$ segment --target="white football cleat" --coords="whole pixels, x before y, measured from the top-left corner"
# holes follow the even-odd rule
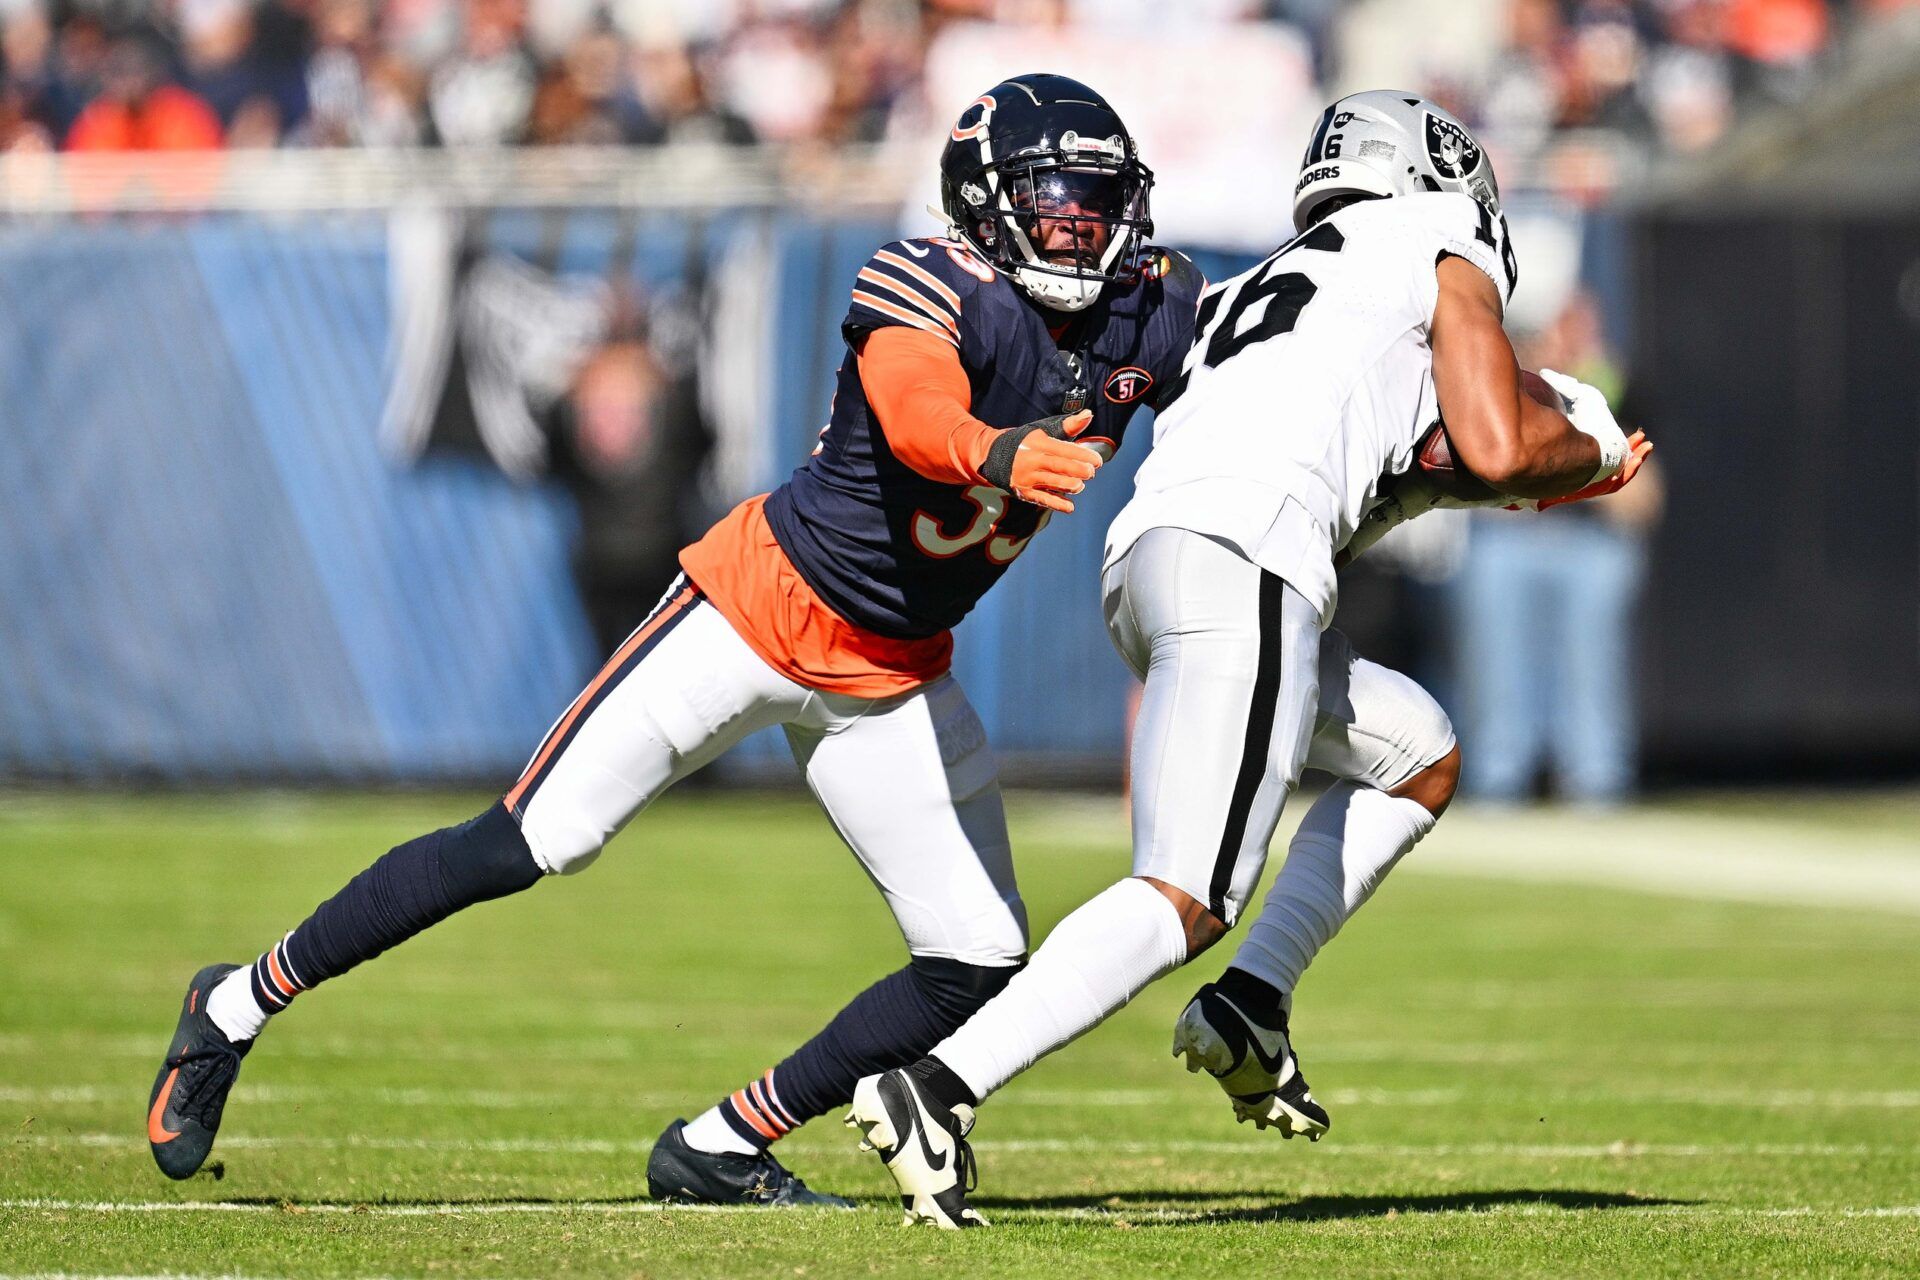
[[[1207,1069],[1230,1097],[1238,1122],[1253,1121],[1259,1129],[1277,1128],[1285,1139],[1300,1134],[1315,1142],[1330,1129],[1330,1115],[1313,1098],[1291,1045],[1284,1011],[1278,1011],[1278,1026],[1268,1026],[1248,1014],[1214,983],[1204,985],[1188,1004],[1175,1025],[1172,1056],[1184,1057],[1189,1073]]]
[[[845,1124],[862,1132],[861,1148],[877,1153],[900,1190],[905,1216],[902,1225],[931,1224],[948,1231],[989,1225],[965,1200],[976,1182],[973,1154],[966,1138],[976,1120],[972,1107],[961,1105],[948,1108],[931,1096],[909,1070],[898,1069],[859,1080]]]

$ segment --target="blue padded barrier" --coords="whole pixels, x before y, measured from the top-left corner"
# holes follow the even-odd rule
[[[377,440],[388,345],[387,222],[374,215],[7,226],[0,241],[0,776],[188,782],[509,780],[598,662],[568,561],[578,524],[570,498],[553,484],[518,485],[481,462],[436,457],[408,470],[385,458]],[[1130,678],[1109,648],[1099,617],[1096,574],[1104,525],[1125,498],[1151,428],[1146,414],[1077,515],[1054,522],[958,633],[957,668],[1001,752],[1085,762],[1118,758]],[[776,332],[764,422],[772,437],[770,486],[807,455],[826,416],[849,280],[875,246],[898,233],[886,223],[778,215],[768,301]],[[482,228],[486,243],[570,272],[601,273],[620,242],[634,245],[628,270],[646,288],[674,284],[700,255],[717,255],[748,214],[704,218],[591,212],[495,214]],[[786,756],[777,733],[744,744],[738,759],[758,767]],[[1213,278],[1239,263],[1207,260]]]

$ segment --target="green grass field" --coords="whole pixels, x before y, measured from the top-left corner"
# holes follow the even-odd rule
[[[989,1232],[902,1232],[886,1175],[836,1122],[815,1122],[779,1149],[814,1184],[862,1198],[858,1214],[659,1211],[644,1200],[645,1155],[656,1132],[779,1058],[860,987],[903,961],[891,924],[858,868],[804,799],[711,794],[671,797],[622,836],[591,871],[470,913],[298,1002],[250,1056],[215,1153],[225,1175],[172,1184],[153,1169],[142,1135],[147,1092],[187,975],[212,959],[246,960],[392,842],[477,811],[480,797],[277,797],[124,799],[11,793],[0,804],[0,1275],[947,1276],[1010,1275],[1920,1275],[1920,814],[1915,797],[1675,801],[1616,819],[1553,813],[1452,815],[1323,957],[1301,992],[1295,1027],[1310,1079],[1335,1116],[1333,1133],[1316,1147],[1238,1128],[1211,1082],[1187,1076],[1166,1051],[1172,1019],[1196,983],[1219,972],[1228,948],[1202,960],[987,1103],[975,1135]],[[1013,831],[1036,934],[1125,869],[1124,822],[1116,800],[1018,798]],[[1709,846],[1731,866],[1749,845],[1814,882],[1856,885],[1823,907],[1799,906],[1785,872],[1691,897],[1516,878],[1496,865],[1584,859],[1605,880],[1616,855],[1654,873]]]

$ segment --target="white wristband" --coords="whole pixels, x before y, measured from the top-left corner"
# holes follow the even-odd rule
[[[1570,417],[1570,421],[1575,428],[1595,440],[1600,449],[1601,461],[1598,468],[1587,483],[1592,484],[1610,478],[1618,472],[1626,459],[1627,444],[1625,435],[1609,416],[1603,423],[1584,423],[1578,419]]]
[[[1600,464],[1588,483],[1596,483],[1614,476],[1626,461],[1628,449],[1627,438],[1615,421],[1602,393],[1595,388],[1576,379],[1549,369],[1541,369],[1540,376],[1559,393],[1569,406],[1566,415],[1575,429],[1595,440],[1600,452]]]

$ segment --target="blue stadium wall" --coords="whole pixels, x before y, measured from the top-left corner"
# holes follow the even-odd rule
[[[389,332],[386,222],[375,216],[9,226],[0,242],[0,776],[111,781],[506,782],[599,661],[570,574],[577,513],[555,485],[518,485],[483,463],[436,459],[414,469],[396,468],[377,442]],[[959,632],[957,668],[1003,754],[1076,767],[1114,764],[1131,681],[1109,648],[1098,615],[1096,576],[1103,528],[1126,495],[1143,439],[1136,439],[1076,517],[1056,522]],[[888,226],[774,219],[778,267],[769,286],[778,335],[765,419],[780,462],[764,485],[804,458],[825,415],[846,284]],[[497,216],[488,231],[499,246],[576,271],[601,271],[623,229],[612,214]],[[633,271],[652,285],[670,281],[695,252],[722,251],[728,223],[643,217]],[[765,734],[736,753],[736,766],[764,766],[785,752]]]

